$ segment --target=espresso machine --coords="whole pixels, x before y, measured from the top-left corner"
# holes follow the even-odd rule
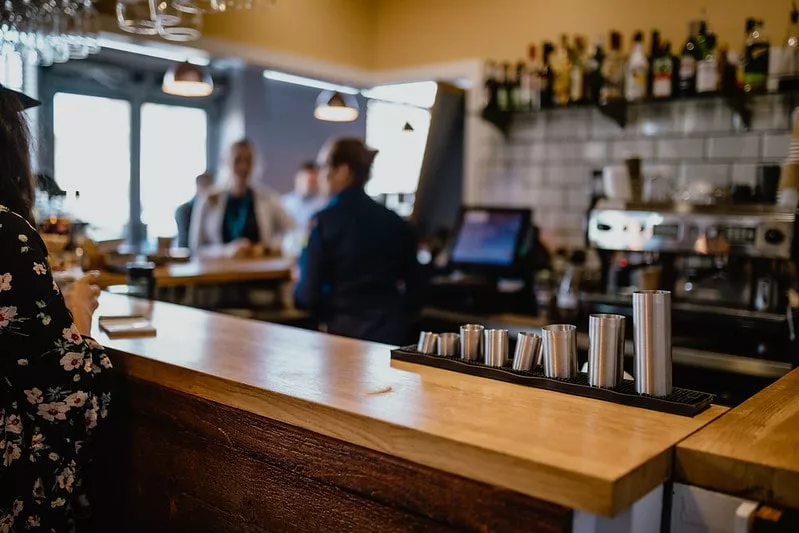
[[[799,244],[796,212],[769,205],[620,204],[602,200],[588,214],[588,243],[599,252],[602,264],[601,287],[597,292],[581,294],[582,313],[615,313],[631,315],[631,293],[640,289],[671,290],[673,298],[673,355],[676,385],[716,393],[722,402],[734,405],[788,372],[796,362],[794,324],[788,292],[795,282],[795,261]]]

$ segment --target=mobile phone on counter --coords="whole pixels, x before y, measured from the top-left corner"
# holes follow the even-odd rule
[[[132,315],[128,316],[99,316],[99,328],[111,338],[123,338],[146,337],[155,336],[157,332],[156,328],[147,317],[140,315]]]

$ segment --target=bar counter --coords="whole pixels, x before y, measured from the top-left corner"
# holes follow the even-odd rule
[[[456,530],[509,531],[592,531],[585,523],[624,515],[636,503],[671,477],[675,445],[726,412],[715,405],[693,419],[498,382],[390,360],[390,347],[161,303],[103,294],[98,315],[149,314],[158,330],[157,337],[128,339],[97,338],[105,345],[126,386],[125,438],[130,448],[127,469],[128,527],[163,527],[165,521],[175,530],[211,531]]]
[[[680,444],[677,448],[676,476],[679,481],[726,494],[799,510],[799,368],[790,373]]]

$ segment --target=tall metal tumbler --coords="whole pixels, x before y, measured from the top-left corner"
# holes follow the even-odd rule
[[[529,371],[536,365],[540,365],[541,353],[541,336],[535,333],[519,332],[512,366],[513,370]]]
[[[484,347],[485,357],[484,361],[487,366],[496,367],[502,367],[507,364],[508,356],[508,330],[498,329],[484,330]]]
[[[635,354],[634,359],[635,386],[638,393],[661,397],[669,395],[672,390],[672,366],[671,293],[667,291],[651,290],[653,291],[638,291],[633,294],[633,322]]]
[[[456,333],[442,333],[438,335],[437,344],[437,354],[440,356],[454,356],[459,354],[459,335]]]
[[[595,314],[589,316],[589,337],[588,370],[589,384],[594,387],[611,388],[619,384],[623,378],[624,345],[625,329],[625,317],[621,315],[609,314]]]
[[[543,349],[543,357],[545,376],[553,378],[571,378],[577,374],[577,359],[576,326],[560,324],[542,327]]]
[[[422,353],[429,354],[436,354],[438,334],[424,331],[420,333],[419,340],[417,346],[417,350]]]
[[[461,358],[465,360],[476,361],[482,357],[483,347],[483,336],[484,326],[475,324],[468,324],[460,327],[460,344]]]

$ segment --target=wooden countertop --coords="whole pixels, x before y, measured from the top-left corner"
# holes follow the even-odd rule
[[[251,321],[159,302],[149,303],[103,293],[98,314],[150,313],[159,333],[156,338],[110,339],[101,334],[97,338],[107,346],[116,365],[129,375],[414,462],[577,509],[608,516],[617,515],[670,476],[674,445],[726,411],[715,406],[693,419],[508,384],[390,360],[389,347],[265,323]]]
[[[724,493],[799,509],[799,368],[743,403],[677,446],[677,478],[684,482]]]
[[[210,285],[269,280],[289,280],[291,275],[290,264],[286,259],[208,259],[196,260],[186,263],[175,263],[156,268],[155,273],[157,286],[164,287],[199,285]],[[104,288],[110,285],[126,283],[126,274],[104,271],[100,274],[98,285]]]

